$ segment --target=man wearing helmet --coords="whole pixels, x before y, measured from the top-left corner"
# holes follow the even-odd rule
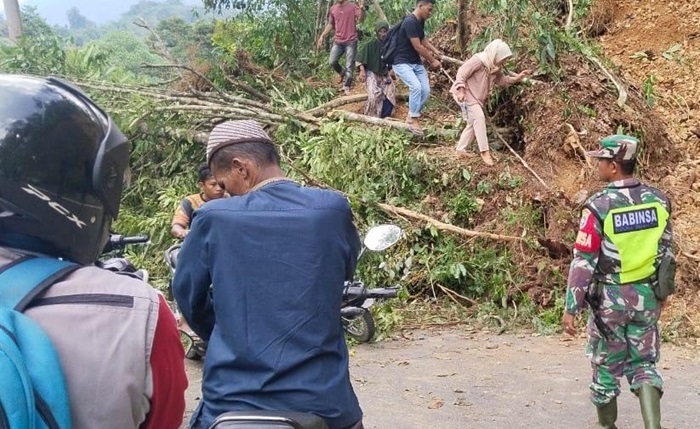
[[[184,393],[187,383],[184,371],[183,354],[174,318],[161,294],[140,280],[101,269],[94,265],[108,238],[110,225],[118,213],[124,178],[128,168],[129,143],[109,117],[80,90],[61,80],[0,74],[0,270],[27,255],[38,255],[75,261],[83,266],[56,281],[46,293],[33,301],[24,313],[43,328],[57,350],[66,380],[74,429],[179,428],[184,412]]]

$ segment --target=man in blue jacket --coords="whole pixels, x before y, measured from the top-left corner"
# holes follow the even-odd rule
[[[212,131],[207,148],[207,160],[216,178],[233,197],[212,201],[197,211],[178,258],[180,262],[173,284],[174,294],[184,317],[198,335],[209,342],[202,383],[202,400],[191,421],[191,428],[207,428],[217,416],[227,411],[264,410],[290,410],[313,413],[324,418],[331,429],[362,429],[362,412],[349,380],[348,353],[341,324],[340,309],[344,281],[354,274],[360,243],[348,202],[342,195],[332,191],[303,187],[286,177],[281,169],[277,147],[256,121],[246,120],[222,123]]]

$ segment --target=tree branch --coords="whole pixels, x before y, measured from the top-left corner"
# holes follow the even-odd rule
[[[567,30],[568,31],[572,23],[573,19],[573,15],[574,7],[573,0],[567,0],[568,4],[568,13],[567,18],[565,24],[565,30]]]
[[[444,55],[443,55],[440,57],[441,61],[453,64],[459,66],[461,66],[464,62],[458,59]]]
[[[391,216],[416,220],[430,224],[441,230],[455,233],[462,236],[472,238],[476,237],[481,238],[485,238],[499,241],[520,242],[524,242],[526,238],[520,237],[503,235],[477,231],[469,230],[445,223],[415,211],[406,208],[394,206],[389,204],[369,202],[333,188],[317,180],[294,165],[290,157],[285,155],[284,158],[286,162],[292,169],[303,177],[308,184],[322,188],[333,190],[342,194],[349,198],[353,198],[366,205],[371,205],[375,206]]]
[[[626,103],[628,95],[626,89],[603,64],[597,57],[589,47],[581,43],[580,46],[581,52],[587,59],[598,67],[607,78],[607,79],[611,81],[616,88],[618,95],[617,103],[619,107],[623,107]],[[573,19],[573,4],[572,0],[569,0],[569,6],[570,10],[565,27],[566,32],[570,32]]]
[[[159,136],[174,140],[188,140],[205,145],[208,143],[208,133],[202,132],[196,132],[187,130],[171,128],[165,128],[157,130],[151,129],[145,122],[141,122],[137,125],[140,133]]]
[[[493,132],[510,151],[521,163],[527,170],[531,172],[536,179],[544,186],[544,188],[549,190],[550,188],[547,184],[529,165],[508,143],[501,135],[488,117],[485,118],[491,127]]]
[[[337,107],[349,104],[360,102],[367,100],[367,94],[357,94],[337,98],[306,111],[307,114],[314,116],[320,116]]]
[[[599,67],[599,68],[613,84],[616,88],[618,92],[617,104],[621,107],[625,105],[627,100],[627,92],[625,88],[602,63],[590,50],[586,48],[583,52],[587,59],[592,62]]]
[[[340,110],[336,110],[331,113],[335,116],[351,121],[358,122],[390,128],[404,131],[411,132],[411,126],[407,123],[391,119],[383,119],[360,114]],[[442,129],[431,129],[435,134],[441,137],[453,139],[457,137],[455,132]],[[427,130],[431,130],[429,127]]]
[[[265,94],[261,92],[244,82],[237,81],[227,75],[225,75],[226,80],[237,88],[245,92],[261,101],[265,103],[271,103],[271,98]]]
[[[354,103],[363,102],[367,100],[367,94],[355,94],[336,98],[328,102],[306,111],[306,113],[313,116],[321,116],[334,109],[341,106]],[[402,94],[396,94],[396,100],[407,100],[409,96]]]
[[[462,236],[471,238],[475,237],[484,238],[500,241],[520,242],[526,240],[522,237],[510,236],[477,231],[469,230],[439,221],[426,215],[404,208],[398,207],[383,203],[377,203],[376,206],[389,214],[404,216],[410,218],[428,223],[440,230],[452,232]]]
[[[372,9],[373,9],[379,20],[382,20],[388,22],[388,21],[387,17],[377,0],[368,0]]]
[[[227,95],[220,89],[210,80],[195,70],[187,66],[176,64],[141,64],[141,68],[169,68],[182,69],[188,71],[196,76],[205,82],[215,90],[223,96],[226,97]],[[196,94],[201,93],[190,86],[191,91]]]

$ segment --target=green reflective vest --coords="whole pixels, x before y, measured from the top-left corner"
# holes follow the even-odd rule
[[[648,279],[655,273],[655,264],[659,243],[669,219],[669,213],[661,202],[653,202],[611,209],[603,221],[603,228],[606,238],[612,242],[618,250],[620,259],[620,284],[632,283]]]

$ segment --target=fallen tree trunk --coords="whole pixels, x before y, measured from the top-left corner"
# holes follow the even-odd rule
[[[439,58],[444,62],[454,64],[458,66],[461,66],[464,62],[461,60],[451,57],[444,55],[443,55]]]
[[[350,104],[367,101],[367,94],[357,94],[355,95],[345,96],[337,98],[304,112],[308,115],[315,116],[321,116],[338,107]],[[408,95],[402,94],[396,94],[396,101],[408,101]]]
[[[238,81],[229,76],[225,76],[226,80],[240,90],[245,92],[261,101],[265,103],[270,103],[271,99],[270,97],[254,88],[246,83],[241,81]]]
[[[158,92],[151,88],[120,86],[98,83],[75,81],[79,86],[111,94],[127,94],[145,97],[168,105],[155,107],[152,111],[172,111],[182,113],[196,111],[199,115],[212,118],[228,117],[235,120],[235,116],[218,114],[222,112],[229,113],[243,117],[258,120],[273,125],[277,125],[291,121],[297,121],[303,126],[312,130],[317,129],[320,119],[289,107],[276,107],[236,95],[219,92],[201,92],[193,93],[170,91]]]
[[[604,65],[588,46],[581,44],[580,43],[579,48],[584,56],[591,62],[597,66],[606,77],[606,78],[612,82],[618,92],[618,96],[617,103],[619,107],[623,107],[626,103],[628,95],[626,89]],[[571,33],[571,29],[573,22],[573,2],[570,0],[568,1],[569,13],[564,28],[567,33]]]
[[[492,129],[494,133],[509,150],[521,163],[538,181],[542,184],[545,189],[549,190],[550,188],[548,184],[532,169],[529,165],[510,145],[501,135],[493,124],[487,116],[487,121]]]
[[[335,116],[351,121],[364,123],[409,132],[411,132],[411,128],[409,124],[401,121],[390,119],[383,119],[355,113],[340,110],[336,110],[331,113]],[[424,132],[428,134],[432,133],[441,137],[451,139],[456,139],[456,131],[445,130],[443,129],[425,128]]]
[[[142,122],[138,124],[138,131],[144,134],[154,135],[167,138],[173,140],[187,140],[204,145],[206,145],[208,141],[208,133],[204,132],[196,132],[187,130],[171,128],[155,129],[149,127],[147,123]]]
[[[333,190],[342,194],[348,198],[353,198],[358,200],[365,205],[374,205],[389,215],[416,220],[430,224],[440,230],[455,233],[462,236],[472,238],[485,238],[499,241],[520,242],[526,241],[524,237],[510,236],[485,232],[469,230],[449,224],[445,223],[426,215],[406,208],[394,206],[386,203],[380,203],[368,202],[362,199],[338,190],[329,186],[324,183],[317,180],[294,165],[291,158],[285,156],[285,160],[289,166],[306,180],[307,184],[318,187]]]
[[[403,216],[428,223],[440,230],[452,232],[462,236],[473,238],[473,237],[486,238],[499,241],[521,242],[526,240],[522,237],[510,236],[478,231],[469,230],[449,224],[440,221],[423,214],[404,208],[398,207],[383,203],[376,203],[376,206],[389,214]]]
[[[367,94],[356,94],[358,95],[353,95],[336,98],[326,103],[320,105],[312,109],[306,111],[305,113],[309,115],[316,116],[320,116],[336,108],[344,105],[349,104],[360,102],[364,102],[367,98]]]

